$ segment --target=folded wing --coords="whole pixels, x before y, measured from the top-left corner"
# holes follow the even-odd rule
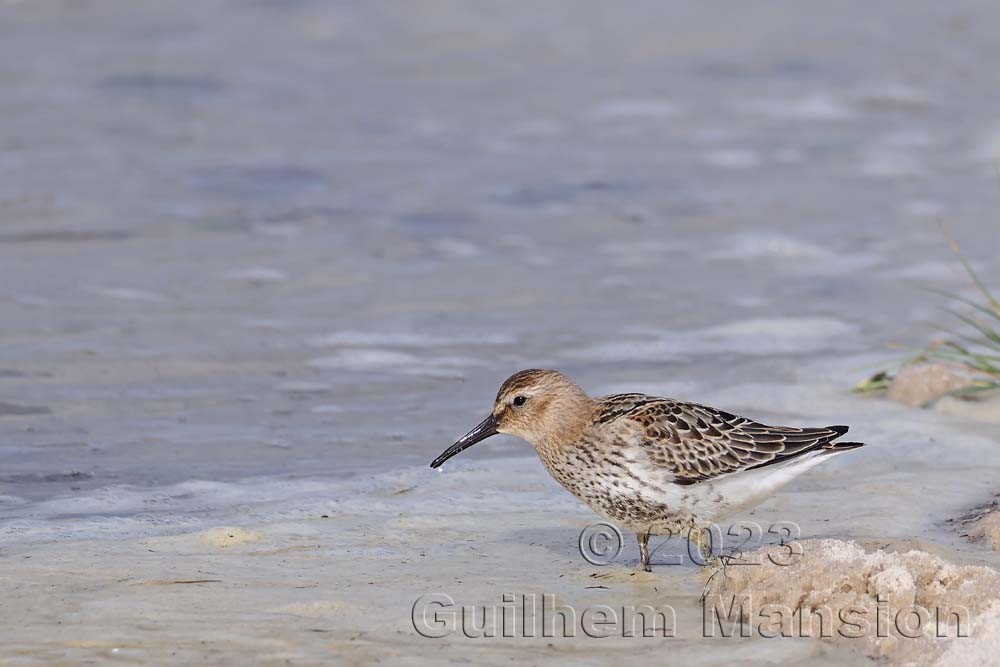
[[[860,446],[860,443],[832,443],[846,432],[849,427],[840,425],[815,428],[771,426],[706,406],[637,394],[623,394],[604,398],[602,408],[595,421],[614,432],[627,444],[640,447],[649,463],[667,473],[675,484],[687,485],[716,478],[730,473],[781,463],[818,449],[846,449]]]

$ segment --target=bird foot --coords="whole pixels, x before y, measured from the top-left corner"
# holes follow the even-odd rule
[[[733,548],[728,553],[715,555],[707,560],[704,567],[709,567],[713,569],[706,582],[700,600],[703,604],[707,597],[713,581],[720,573],[724,579],[728,577],[728,567],[734,564],[739,564],[744,554],[739,549]]]

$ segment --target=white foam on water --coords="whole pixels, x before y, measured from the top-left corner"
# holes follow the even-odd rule
[[[804,97],[785,99],[763,99],[737,102],[733,105],[739,111],[778,120],[824,121],[824,122],[849,120],[855,116],[855,112],[848,104],[826,93],[814,93]]]
[[[287,393],[323,393],[328,391],[332,388],[327,384],[315,382],[301,381],[290,381],[280,383],[274,387],[276,391]]]
[[[927,173],[927,167],[921,159],[911,154],[903,152],[897,149],[887,148],[872,148],[863,159],[859,169],[863,175],[874,178],[903,178],[923,175]]]
[[[632,338],[624,340],[595,344],[564,351],[562,355],[566,359],[608,362],[625,361],[680,361],[694,354],[684,350],[682,345],[674,341],[662,340],[640,340]]]
[[[741,234],[735,235],[720,245],[717,249],[706,254],[707,259],[719,261],[747,261],[772,260],[782,263],[775,267],[781,270],[811,276],[835,276],[848,275],[877,266],[884,259],[880,254],[873,252],[840,253],[813,243],[781,234],[768,233],[764,234]]]
[[[938,261],[924,261],[896,266],[887,267],[878,273],[891,278],[908,280],[928,286],[933,285],[940,288],[947,287],[965,287],[969,278],[960,267],[951,262],[940,260]]]
[[[397,331],[377,331],[345,330],[311,338],[306,342],[312,347],[345,347],[349,346],[364,347],[396,347],[417,348],[459,345],[513,345],[519,340],[516,336],[502,333],[460,333],[438,334]]]
[[[844,321],[822,317],[811,317],[764,318],[741,320],[707,328],[690,334],[702,342],[700,346],[696,343],[691,346],[695,348],[701,347],[705,353],[724,352],[747,352],[748,345],[757,346],[758,354],[799,353],[827,347],[842,337],[857,335],[857,327]]]
[[[483,359],[444,355],[430,356],[390,349],[349,347],[336,350],[332,355],[307,360],[306,365],[312,368],[327,370],[341,370],[357,372],[368,371],[451,379],[464,379],[465,373],[460,369],[487,365]]]
[[[283,272],[277,269],[269,267],[251,267],[243,269],[236,269],[228,271],[222,274],[223,278],[229,280],[252,283],[269,283],[282,282],[287,280],[287,275]]]
[[[910,216],[922,218],[930,218],[937,219],[944,215],[945,211],[945,205],[938,201],[928,200],[910,200],[903,203],[899,206],[899,210],[903,213]]]
[[[566,134],[568,130],[567,126],[563,123],[555,119],[549,118],[534,118],[523,120],[514,124],[507,129],[508,136],[517,139],[543,139],[560,137]]]
[[[824,350],[842,349],[851,346],[850,342],[859,332],[854,325],[837,319],[818,317],[800,318],[763,318],[742,320],[702,329],[663,332],[571,349],[563,353],[565,358],[601,361],[649,361],[682,360],[700,356],[728,353],[756,356],[809,353]]]
[[[430,248],[442,256],[453,259],[468,259],[478,257],[481,253],[479,246],[471,242],[465,240],[454,238],[440,238],[429,242]]]
[[[805,259],[816,260],[831,259],[837,255],[831,250],[810,242],[777,233],[759,234],[748,233],[736,235],[728,239],[717,249],[707,254],[708,259],[720,260],[773,258],[780,259]]]
[[[677,117],[682,113],[681,108],[675,103],[669,100],[657,98],[635,98],[633,99],[618,99],[608,100],[597,105],[587,112],[585,116],[587,120],[597,122],[620,121],[630,121],[640,119],[650,119],[654,120]]]
[[[754,309],[760,309],[769,305],[769,300],[763,297],[754,295],[733,295],[730,299],[731,303],[741,308]]]
[[[328,369],[363,370],[377,370],[421,364],[421,358],[414,354],[395,350],[371,348],[353,348],[340,350],[332,355],[308,360],[305,365],[313,368]]]
[[[394,517],[411,515],[413,507],[420,507],[421,514],[438,523],[438,517],[472,513],[485,517],[493,513],[533,509],[552,511],[579,509],[579,503],[553,483],[533,454],[529,457],[490,460],[486,463],[450,460],[444,468],[408,467],[365,477],[346,479],[299,479],[253,478],[231,483],[197,480],[161,487],[112,486],[38,502],[6,507],[0,525],[0,544],[40,541],[140,537],[187,532],[217,525],[248,526],[319,518],[322,514]]]
[[[302,228],[296,225],[271,223],[263,224],[257,224],[252,225],[252,231],[257,234],[268,237],[286,239],[291,239],[299,237],[302,233]]]
[[[343,406],[332,404],[320,404],[322,405],[317,405],[310,408],[310,412],[318,414],[335,414],[342,413],[344,410]]]
[[[1000,156],[1000,122],[987,128],[979,133],[972,141],[966,153],[969,161],[983,168],[983,174],[989,177],[991,181],[996,181],[996,165]]]
[[[242,319],[239,324],[242,327],[253,330],[276,331],[295,329],[303,325],[298,321],[283,319],[258,318]]]
[[[732,149],[721,149],[708,152],[705,156],[705,161],[709,164],[716,167],[727,169],[752,169],[762,165],[763,161],[758,153],[752,149],[748,149],[730,148]]]
[[[169,299],[164,295],[150,291],[131,287],[111,286],[90,286],[84,288],[85,290],[98,295],[110,298],[127,301],[156,302],[162,302]]]

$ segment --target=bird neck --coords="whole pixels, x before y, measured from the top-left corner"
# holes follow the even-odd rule
[[[592,420],[597,403],[581,390],[552,399],[552,405],[548,406],[547,413],[551,416],[544,428],[537,435],[533,443],[540,455],[552,454],[569,447],[578,442]]]

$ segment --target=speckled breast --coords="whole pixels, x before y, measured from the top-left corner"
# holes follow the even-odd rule
[[[693,518],[685,508],[679,507],[673,508],[665,503],[653,501],[645,495],[635,491],[635,487],[642,482],[628,476],[628,472],[586,449],[562,452],[543,461],[553,478],[597,513],[634,530],[646,530],[653,528],[655,532],[669,532],[691,523]]]

